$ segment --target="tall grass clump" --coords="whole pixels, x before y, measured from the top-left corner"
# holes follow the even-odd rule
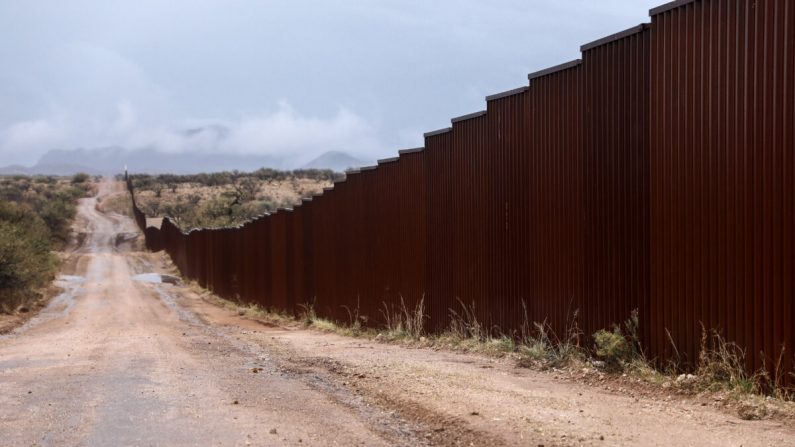
[[[741,394],[758,393],[762,391],[761,381],[762,373],[749,374],[746,368],[746,355],[745,350],[735,343],[726,341],[717,330],[708,331],[702,326],[702,334],[700,344],[700,349],[696,371],[696,383],[700,388],[712,391],[726,390]]]
[[[535,365],[544,368],[558,368],[583,361],[585,356],[580,344],[580,338],[582,334],[577,324],[578,309],[574,311],[569,318],[563,335],[561,338],[546,321],[530,323],[527,317],[526,305],[523,301],[524,319],[521,332],[521,343],[519,347],[519,352],[521,356],[520,363],[525,366]]]
[[[394,305],[388,305],[384,302],[383,307],[380,311],[384,319],[385,331],[382,335],[389,340],[407,339],[418,340],[423,336],[425,332],[424,325],[426,317],[424,309],[424,297],[420,299],[416,305],[412,308],[407,307],[402,296],[400,298],[400,306],[396,308]]]
[[[457,299],[461,307],[460,312],[453,309],[449,309],[450,315],[450,322],[447,330],[447,334],[450,338],[464,340],[469,340],[477,342],[482,342],[487,340],[489,334],[477,317],[476,307],[474,302],[468,306],[459,299]]]

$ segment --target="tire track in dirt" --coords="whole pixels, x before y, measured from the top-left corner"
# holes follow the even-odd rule
[[[130,251],[129,244],[117,246],[117,235],[129,232],[133,223],[119,215],[109,219],[96,208],[97,198],[80,200],[78,231],[85,234],[82,246],[74,251],[67,267],[72,275],[80,277],[69,312],[58,312],[59,300],[53,300],[43,314],[56,313],[0,340],[0,445],[387,445],[420,443],[409,425],[375,407],[360,406],[343,390],[326,390],[289,371],[280,369],[267,350],[220,335],[219,330],[197,320],[191,321],[171,297],[171,285],[147,284],[132,279],[146,264],[148,254]],[[117,184],[106,183],[99,186],[99,199],[122,191]]]

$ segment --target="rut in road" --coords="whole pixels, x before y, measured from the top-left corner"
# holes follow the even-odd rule
[[[0,445],[229,445],[298,444],[381,445],[418,442],[407,424],[395,416],[362,404],[356,397],[335,389],[325,390],[274,366],[266,352],[236,343],[179,309],[161,287],[133,280],[144,264],[139,253],[121,250],[115,244],[117,234],[135,231],[131,221],[121,216],[109,216],[97,211],[97,201],[119,191],[118,185],[104,182],[97,197],[80,201],[77,232],[85,233],[84,243],[72,254],[75,273],[60,280],[67,290],[33,321],[0,341]]]

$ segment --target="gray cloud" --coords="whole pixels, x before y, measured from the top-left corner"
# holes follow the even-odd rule
[[[447,125],[450,117],[484,108],[484,95],[526,84],[526,73],[578,57],[578,45],[648,20],[647,10],[662,0],[582,0],[422,1],[418,0],[344,1],[172,0],[101,1],[93,0],[19,2],[0,0],[0,141],[0,164],[33,162],[47,149],[117,145],[128,147],[154,147],[163,151],[212,151],[273,154],[303,161],[327,150],[345,150],[372,158],[388,155],[400,148],[422,145],[422,132]],[[185,131],[204,126],[227,129],[223,134]]]

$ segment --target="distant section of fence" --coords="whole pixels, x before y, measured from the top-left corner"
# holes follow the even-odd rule
[[[529,86],[487,97],[485,111],[452,119],[452,127],[425,134],[425,148],[401,151],[399,157],[347,173],[346,179],[303,203],[233,228],[181,231],[167,218],[159,229],[146,227],[144,214],[135,206],[135,217],[151,250],[166,250],[184,276],[222,296],[289,312],[311,302],[320,316],[346,321],[356,308],[373,326],[383,322],[384,307],[412,307],[424,298],[430,331],[447,328],[451,310],[460,311],[461,303],[474,307],[476,318],[488,327],[510,334],[527,321],[544,321],[562,337],[574,320],[586,335],[624,320],[638,308],[642,340],[650,355],[663,359],[672,355],[672,341],[685,362],[693,363],[698,355],[701,326],[718,331],[747,350],[749,369],[775,365],[779,353],[786,347],[782,371],[792,371],[795,336],[795,175],[795,4],[787,0],[692,0],[676,2],[651,10],[652,22],[582,46],[582,59],[529,75]]]

